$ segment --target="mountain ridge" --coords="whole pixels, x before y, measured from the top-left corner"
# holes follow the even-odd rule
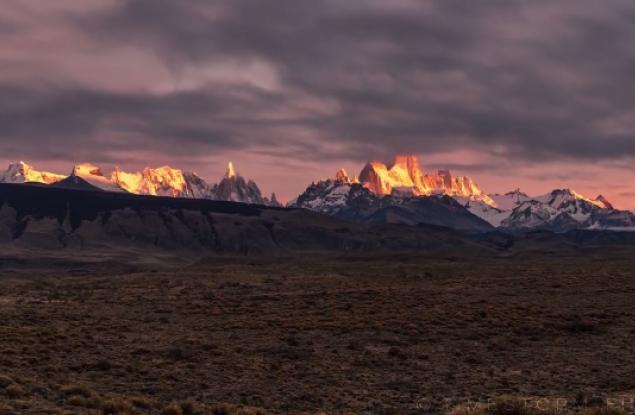
[[[376,222],[414,224],[421,223],[438,224],[464,230],[483,232],[482,221],[492,228],[515,230],[541,229],[561,232],[578,229],[635,230],[635,214],[629,211],[617,210],[604,196],[590,199],[571,189],[556,189],[542,196],[531,197],[517,189],[503,194],[493,194],[484,199],[477,191],[461,195],[451,192],[441,192],[418,196],[412,176],[419,171],[416,161],[406,159],[395,163],[396,169],[389,169],[383,164],[367,164],[357,180],[351,180],[345,170],[341,169],[336,173],[334,179],[326,179],[310,185],[290,206],[304,208],[333,216],[363,223],[370,221]],[[443,215],[434,204],[440,201],[440,197],[452,198],[463,211],[446,204],[448,211]],[[463,221],[467,213],[481,221],[469,220],[470,226]],[[448,186],[452,186],[449,171],[444,177]],[[398,178],[405,186],[393,186]],[[380,174],[368,173],[369,166]],[[382,177],[391,177],[392,182],[383,181]]]
[[[154,196],[96,190],[84,190],[50,186],[29,186],[1,183],[0,188],[0,244],[5,252],[20,250],[43,252],[67,250],[72,252],[93,250],[102,251],[121,250],[135,252],[147,249],[157,249],[190,255],[229,254],[245,254],[249,255],[272,254],[283,255],[306,252],[324,252],[415,251],[423,249],[436,252],[457,252],[463,247],[464,252],[493,252],[488,247],[448,228],[373,224],[356,224],[303,209],[295,209],[222,201]]]
[[[424,173],[417,158],[411,155],[397,155],[391,164],[374,161],[366,163],[359,174],[351,177],[343,168],[337,171],[334,178],[320,181],[311,185],[287,205],[307,209],[359,223],[399,223],[411,225],[423,224],[444,226],[464,230],[483,232],[489,228],[516,229],[543,229],[561,231],[573,229],[598,229],[635,230],[635,214],[615,208],[602,194],[593,199],[567,188],[557,189],[540,196],[530,196],[518,189],[502,194],[486,194],[469,176],[453,176],[449,170],[439,170],[435,173]],[[13,183],[31,183],[84,190],[100,189],[104,191],[181,198],[234,201],[269,206],[281,206],[274,192],[270,197],[264,197],[255,181],[240,176],[232,162],[228,163],[227,170],[218,183],[209,183],[195,173],[167,166],[152,168],[148,167],[136,172],[126,172],[117,165],[108,176],[96,165],[85,163],[75,165],[68,176],[38,170],[22,161],[10,164],[5,173],[0,173],[0,182]]]
[[[0,175],[0,183],[38,183],[46,185],[53,185],[61,183],[58,187],[75,188],[79,190],[88,190],[89,186],[109,192],[125,192],[138,195],[145,195],[231,201],[276,206],[280,205],[274,192],[270,198],[264,197],[256,183],[252,180],[246,180],[236,172],[233,162],[229,162],[228,171],[219,183],[210,184],[194,172],[190,172],[168,166],[153,168],[147,167],[137,172],[127,172],[116,166],[108,178],[99,167],[90,163],[81,163],[74,166],[69,176],[36,170],[33,166],[21,161],[9,165],[6,171]]]
[[[375,194],[382,195],[389,195],[396,191],[403,194],[404,190],[416,196],[427,196],[435,194],[444,194],[450,196],[458,196],[481,201],[491,205],[495,204],[490,197],[481,191],[477,184],[469,176],[460,176],[454,177],[449,170],[438,170],[436,174],[430,173],[423,173],[418,159],[412,155],[397,155],[390,166],[378,161],[373,161],[366,164],[359,175],[359,182]]]
[[[459,230],[480,232],[494,229],[487,222],[471,213],[452,198],[446,195],[436,195],[424,197],[418,196],[402,197],[394,194],[388,195],[378,195],[360,183],[356,183],[346,179],[343,175],[339,174],[335,179],[329,179],[312,184],[289,206],[311,210],[341,219],[359,223],[393,223],[411,225],[417,225],[421,224],[443,226]]]

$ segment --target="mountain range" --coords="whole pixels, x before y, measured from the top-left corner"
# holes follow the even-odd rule
[[[366,223],[360,223],[314,212],[307,209],[293,209],[204,199],[141,195],[121,191],[110,192],[89,188],[78,189],[43,185],[0,183],[0,249],[3,258],[31,258],[36,255],[46,258],[82,258],[100,261],[123,258],[152,262],[155,254],[176,256],[193,259],[217,254],[274,255],[359,252],[425,252],[449,258],[456,256],[515,254],[526,252],[579,253],[588,247],[635,245],[635,232],[573,230],[562,232],[536,231],[502,232],[498,230],[487,230],[477,233],[454,230],[446,226],[436,226],[419,223],[415,226],[371,220]],[[463,225],[481,223],[460,210],[461,206],[450,197],[444,196],[437,198],[422,198],[422,203],[433,202],[429,210],[449,208],[449,212],[458,214]],[[366,194],[362,186],[355,186],[356,191]]]
[[[611,203],[601,195],[592,200],[571,189],[556,189],[544,195],[532,197],[518,190],[502,194],[486,194],[470,176],[453,176],[449,170],[440,170],[435,173],[424,173],[416,156],[397,156],[391,165],[376,161],[367,163],[358,175],[352,178],[341,168],[333,178],[314,183],[286,206],[306,209],[347,221],[363,224],[392,224],[441,226],[469,232],[487,232],[496,228],[513,232],[532,230],[563,232],[574,230],[600,230],[635,231],[635,215],[629,211],[615,209]],[[32,183],[66,189],[102,191],[140,195],[238,202],[267,206],[281,206],[273,193],[270,198],[263,197],[257,183],[242,177],[230,162],[224,176],[218,183],[210,184],[195,173],[169,167],[146,168],[138,172],[126,172],[117,167],[107,176],[99,167],[86,163],[75,165],[68,176],[37,170],[23,161],[11,165],[0,176],[0,183]]]
[[[545,195],[532,197],[517,190],[503,194],[485,194],[471,178],[465,176],[453,177],[450,171],[442,170],[434,174],[424,174],[415,156],[397,156],[391,166],[376,161],[366,164],[359,175],[351,180],[344,170],[337,171],[334,179],[328,179],[311,184],[290,206],[309,209],[329,215],[365,223],[391,223],[416,224],[423,223],[447,226],[457,229],[481,232],[485,228],[499,228],[511,231],[528,230],[547,230],[561,232],[577,229],[635,231],[635,216],[631,211],[618,210],[601,195],[592,200],[570,189],[557,189]]]
[[[434,227],[351,223],[304,209],[295,209],[203,199],[137,195],[127,192],[109,192],[93,189],[71,189],[62,187],[0,183],[0,250],[3,256],[35,253],[57,255],[64,250],[72,254],[78,251],[99,257],[105,252],[121,253],[143,260],[142,252],[158,249],[182,256],[198,256],[218,253],[241,254],[279,254],[325,252],[410,251],[424,250],[442,253],[492,251],[490,247],[445,227]]]
[[[167,166],[156,168],[146,168],[139,172],[124,172],[117,166],[108,177],[99,167],[89,163],[76,164],[68,176],[47,172],[38,171],[32,166],[22,161],[9,165],[6,171],[0,175],[0,183],[36,183],[69,189],[84,190],[99,190],[113,192],[122,192],[140,195],[163,196],[239,202],[269,206],[281,206],[273,193],[270,198],[263,197],[259,188],[255,182],[244,178],[236,172],[233,163],[229,162],[227,172],[218,184],[210,184],[193,172],[189,172]]]

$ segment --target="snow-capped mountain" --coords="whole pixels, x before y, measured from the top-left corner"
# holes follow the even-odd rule
[[[564,231],[572,229],[622,229],[635,227],[635,216],[632,212],[616,210],[605,198],[601,197],[594,199],[587,198],[571,189],[557,189],[545,195],[524,201],[512,210],[507,218],[500,223],[504,227],[514,229],[547,229],[557,231]]]
[[[345,170],[338,171],[334,179],[323,180],[308,187],[290,206],[305,208],[329,215],[360,222],[385,221],[404,223],[431,223],[460,228],[464,222],[457,226],[455,216],[440,220],[436,215],[460,215],[462,222],[467,212],[492,226],[511,230],[538,229],[561,231],[576,229],[595,229],[628,230],[635,229],[635,215],[628,211],[617,211],[606,198],[599,196],[595,199],[590,199],[570,189],[559,189],[538,197],[531,197],[518,189],[504,194],[482,195],[476,186],[460,194],[455,190],[458,182],[448,179],[450,173],[440,173],[438,177],[445,177],[446,182],[430,195],[421,195],[416,183],[411,177],[425,177],[418,174],[418,164],[411,159],[396,159],[395,165],[389,169],[376,164],[369,163],[362,172],[359,179],[350,179]],[[460,209],[431,210],[431,200],[439,200],[440,195],[449,193]],[[466,177],[460,182],[471,183]],[[422,205],[428,203],[423,210]]]
[[[208,184],[194,172],[187,172],[167,166],[156,168],[146,168],[139,172],[130,173],[122,171],[119,167],[116,167],[111,176],[111,181],[123,189],[131,193],[137,194],[193,198],[210,198],[210,189]]]
[[[359,175],[352,178],[344,169],[339,170],[333,179],[323,180],[310,186],[288,206],[305,208],[343,219],[366,223],[434,224],[468,230],[485,230],[494,227],[512,230],[541,229],[559,231],[585,229],[635,230],[635,214],[618,210],[604,197],[588,198],[570,189],[557,189],[543,196],[532,197],[518,190],[502,194],[485,194],[471,178],[464,176],[453,177],[449,171],[441,170],[434,174],[424,174],[415,156],[397,156],[391,166],[378,162],[367,163]],[[127,172],[117,167],[109,174],[105,174],[99,167],[89,163],[76,164],[68,176],[37,170],[25,162],[18,162],[10,165],[0,176],[0,183],[26,183],[33,182],[76,190],[97,190],[172,197],[210,199],[281,207],[274,193],[270,198],[264,197],[256,183],[241,176],[230,161],[225,174],[218,184],[209,183],[195,173],[169,167],[147,168],[137,172]]]
[[[397,156],[391,166],[375,161],[367,163],[357,177],[351,179],[344,169],[337,171],[335,178],[312,184],[307,190],[289,205],[296,207],[301,207],[336,216],[354,216],[351,211],[357,209],[367,209],[369,204],[374,209],[380,208],[387,211],[391,209],[393,218],[399,216],[401,222],[430,222],[429,218],[413,216],[413,205],[421,204],[423,199],[429,203],[433,200],[442,200],[437,197],[443,195],[452,197],[463,209],[452,211],[470,214],[478,218],[479,223],[484,221],[497,227],[507,215],[496,207],[496,202],[488,195],[484,193],[472,179],[466,176],[453,177],[449,170],[440,170],[435,174],[424,174],[416,157],[410,156]],[[372,203],[358,203],[357,197],[361,192],[357,187],[364,189],[374,197]],[[403,210],[407,208],[411,211],[406,220]],[[443,223],[452,225],[452,217]],[[420,215],[425,212],[415,209]],[[436,199],[428,198],[437,195]],[[398,215],[394,210],[400,210]],[[433,222],[440,222],[435,218]],[[371,198],[366,196],[364,200]]]
[[[424,174],[416,157],[410,155],[396,157],[391,167],[379,161],[368,162],[359,175],[359,182],[374,193],[380,195],[390,195],[396,191],[402,194],[410,194],[418,196],[424,195],[441,194],[481,201],[489,205],[495,205],[489,196],[483,193],[475,182],[467,176],[454,177],[449,170],[440,170],[435,174],[430,173]]]
[[[495,227],[499,227],[502,221],[508,217],[510,212],[509,210],[503,210],[483,202],[482,201],[472,200],[462,197],[454,197],[457,201],[473,214],[484,220]]]
[[[90,163],[82,163],[74,166],[69,176],[53,173],[37,171],[31,166],[24,162],[12,163],[5,172],[0,175],[0,183],[16,183],[35,182],[45,184],[55,184],[59,187],[81,190],[101,190],[113,192],[128,192],[132,194],[231,201],[272,206],[281,206],[274,193],[271,198],[263,197],[260,190],[254,181],[245,179],[236,172],[231,161],[227,172],[219,184],[209,184],[194,172],[188,172],[167,166],[156,168],[146,168],[139,172],[125,172],[118,167],[108,176],[97,166]]]
[[[79,177],[91,185],[105,191],[121,192],[126,191],[119,186],[119,185],[115,183],[109,178],[105,177],[100,168],[90,163],[84,163],[75,165],[69,177]]]
[[[49,184],[56,182],[65,178],[67,176],[43,171],[39,171],[30,165],[22,161],[17,162],[9,165],[6,171],[0,174],[0,183],[26,183],[31,182]]]
[[[296,199],[289,204],[290,207],[304,208],[329,215],[334,215],[347,207],[353,183],[349,179],[344,169],[337,171],[335,180],[330,179],[313,183]]]
[[[590,199],[571,189],[557,189],[547,194],[535,197],[531,197],[517,189],[503,195],[495,194],[490,196],[495,203],[494,207],[481,202],[462,198],[458,199],[469,211],[495,226],[514,230],[531,229],[543,229],[555,231],[565,231],[573,229],[620,229],[625,230],[635,225],[635,216],[632,212],[616,210],[610,202],[601,195],[594,199]]]
[[[516,189],[516,190],[508,192],[504,194],[489,194],[490,198],[494,201],[496,207],[499,209],[504,211],[513,209],[522,203],[526,201],[531,199],[528,195],[520,191],[520,189]]]
[[[443,226],[466,231],[484,231],[493,229],[488,223],[472,214],[452,198],[446,195],[416,196],[410,195],[405,197],[398,195],[394,191],[389,195],[378,195],[360,183],[350,180],[344,171],[340,170],[334,179],[323,180],[312,184],[293,202],[288,206],[298,208],[304,208],[346,220],[361,223],[397,223],[411,225],[425,224]]]
[[[470,212],[483,219],[495,227],[501,226],[502,221],[509,217],[512,210],[523,202],[531,199],[529,196],[517,189],[504,194],[492,194],[488,195],[493,203],[486,203],[481,200],[476,200],[460,196],[455,196],[456,200],[467,208]]]

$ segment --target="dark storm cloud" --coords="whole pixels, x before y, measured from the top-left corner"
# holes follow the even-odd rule
[[[266,131],[273,126],[290,125],[295,121],[258,119],[248,116],[256,113],[259,107],[270,105],[284,105],[282,99],[253,88],[242,88],[240,94],[217,87],[214,91],[202,90],[178,92],[160,95],[115,93],[83,89],[40,90],[10,87],[0,87],[0,136],[12,138],[5,141],[5,156],[21,157],[25,154],[36,154],[42,150],[42,144],[51,145],[53,157],[68,158],[70,152],[79,151],[94,155],[96,150],[118,151],[151,149],[176,156],[195,155],[212,147],[216,150],[245,148],[254,144],[252,130]],[[259,137],[258,145],[276,145],[275,138],[266,134]],[[103,155],[101,161],[118,161]],[[105,140],[98,137],[103,131],[108,132]],[[313,149],[309,142],[306,147]]]
[[[226,149],[270,148],[273,154],[310,158],[337,157],[361,160],[373,157],[386,158],[398,151],[433,153],[461,148],[518,160],[607,159],[635,156],[635,93],[631,79],[635,69],[635,4],[629,1],[564,0],[560,1],[417,1],[241,0],[221,1],[122,0],[91,11],[56,10],[55,19],[75,31],[81,50],[133,50],[154,56],[176,78],[199,78],[191,88],[148,92],[147,88],[110,89],[66,79],[48,80],[36,87],[26,79],[5,80],[0,92],[0,145],[5,154],[17,155],[16,139],[28,145],[31,152],[54,152],[56,139],[74,146],[113,149],[139,146],[186,155]],[[264,83],[234,76],[254,64],[246,78],[268,78]],[[23,17],[19,27],[37,27],[39,21]],[[220,65],[222,74],[206,78],[208,71]],[[121,64],[136,65],[133,56]],[[58,58],[73,60],[62,53]]]

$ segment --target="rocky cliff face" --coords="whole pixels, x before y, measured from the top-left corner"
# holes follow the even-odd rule
[[[390,195],[395,191],[402,192],[406,189],[413,194],[419,196],[423,195],[442,194],[452,196],[463,197],[473,200],[478,200],[493,206],[495,205],[494,201],[487,195],[483,193],[475,182],[470,178],[466,176],[453,177],[450,171],[441,170],[434,174],[424,174],[416,157],[412,156],[397,156],[393,164],[388,166],[381,162],[375,161],[366,164],[359,176],[360,183],[374,193],[380,195]]]
[[[157,197],[100,191],[75,190],[45,186],[27,186],[15,184],[0,184],[0,246],[5,254],[22,250],[26,252],[69,251],[76,255],[85,252],[129,251],[137,255],[145,249],[158,249],[190,256],[214,253],[249,254],[277,254],[331,252],[399,251],[424,249],[429,252],[459,250],[463,253],[473,248],[481,249],[469,239],[445,229],[393,226],[379,226],[350,223],[302,209],[289,209],[197,199]]]
[[[219,200],[240,202],[265,205],[269,205],[269,200],[264,199],[259,188],[253,180],[246,180],[240,175],[236,173],[233,163],[230,162],[226,173],[222,180],[212,188],[211,195],[214,200]]]
[[[172,168],[167,166],[156,168],[145,168],[142,172],[128,173],[116,167],[111,176],[112,182],[128,192],[137,194],[192,198],[205,198],[209,196],[209,187],[202,178],[192,172],[186,173],[179,169]]]

